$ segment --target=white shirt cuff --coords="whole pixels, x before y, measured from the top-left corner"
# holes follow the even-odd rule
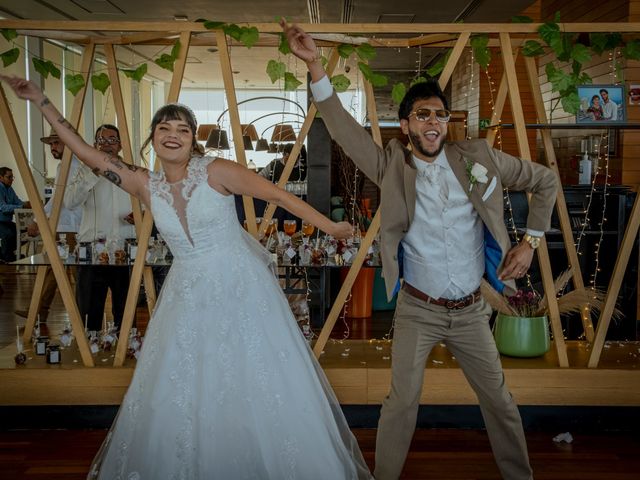
[[[318,81],[314,83],[310,83],[310,88],[313,98],[315,102],[319,102],[323,101],[327,99],[331,96],[333,92],[333,88],[327,75],[326,75]]]
[[[534,230],[527,228],[525,232],[533,237],[540,237],[544,236],[544,232],[540,231]]]

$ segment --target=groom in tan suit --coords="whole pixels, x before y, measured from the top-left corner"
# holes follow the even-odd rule
[[[522,277],[528,269],[541,237],[549,227],[558,184],[555,174],[547,168],[489,148],[483,139],[445,144],[449,114],[446,99],[436,82],[420,83],[411,88],[398,109],[401,129],[410,138],[410,151],[394,139],[383,149],[377,146],[367,132],[345,111],[333,90],[319,59],[314,41],[302,29],[282,23],[293,53],[306,63],[311,74],[314,100],[333,138],[354,162],[381,190],[381,257],[388,298],[399,289],[393,342],[391,391],[383,403],[377,437],[375,478],[379,480],[396,479],[400,476],[414,431],[427,358],[435,343],[444,342],[455,357],[478,398],[495,458],[504,479],[527,480],[532,478],[522,424],[517,407],[506,386],[499,356],[489,326],[491,309],[480,294],[479,287],[484,274],[497,291],[514,292],[516,278]],[[513,249],[503,219],[503,187],[532,193],[527,222],[527,234]]]

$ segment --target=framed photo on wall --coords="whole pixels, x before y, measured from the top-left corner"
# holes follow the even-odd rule
[[[577,87],[580,100],[580,107],[576,117],[576,123],[581,124],[602,124],[623,123],[626,119],[626,99],[624,86],[620,85],[583,85]]]

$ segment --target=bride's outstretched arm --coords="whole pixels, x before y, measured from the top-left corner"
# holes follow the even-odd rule
[[[81,161],[89,166],[95,174],[103,176],[129,193],[139,198],[144,192],[144,185],[146,185],[146,175],[142,169],[124,162],[118,157],[98,150],[86,143],[73,127],[60,113],[40,89],[33,82],[17,77],[11,77],[0,75],[0,79],[4,81],[11,87],[18,97],[33,102],[42,113],[63,142],[72,150]]]
[[[252,196],[274,204],[287,210],[296,216],[307,221],[323,231],[330,234],[339,239],[353,236],[353,227],[347,222],[333,222],[301,199],[276,186],[269,181],[240,165],[227,160],[218,159],[209,166],[212,173],[209,177],[211,186],[219,190],[223,190],[235,194]]]

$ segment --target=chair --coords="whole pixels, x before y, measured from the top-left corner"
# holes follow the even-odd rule
[[[15,209],[14,214],[16,226],[16,260],[19,260],[22,256],[22,248],[26,245],[25,256],[27,257],[37,253],[39,244],[41,243],[41,237],[40,235],[33,237],[27,233],[27,227],[33,220],[33,209]]]

